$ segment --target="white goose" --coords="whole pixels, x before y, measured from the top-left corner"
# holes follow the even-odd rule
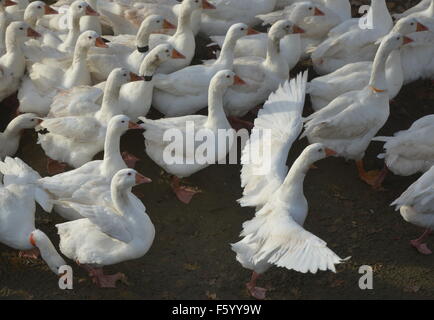
[[[371,6],[367,15],[367,21],[372,22],[372,25],[368,25],[361,28],[360,23],[361,19],[351,19],[344,22],[331,30],[328,38],[316,47],[309,50],[310,51],[315,71],[321,75],[332,72],[349,63],[370,60],[374,58],[377,48],[376,41],[387,34],[392,29],[393,23],[385,2],[385,0],[371,0]]]
[[[17,3],[10,0],[0,0],[0,55],[3,55],[6,51],[5,37],[6,29],[11,21],[10,17],[6,10],[9,6],[15,6],[18,4]]]
[[[144,80],[130,82],[123,85],[120,90],[118,102],[118,106],[124,114],[133,119],[147,114],[151,106],[153,90],[155,81],[153,76],[155,71],[161,63],[170,59],[178,59],[184,57],[169,44],[162,44],[151,50],[143,61],[139,71],[140,77],[136,77],[134,73],[132,76],[133,80]],[[48,117],[60,117],[78,115],[91,115],[100,109],[102,102],[103,94],[106,87],[106,82],[93,86],[84,86],[76,87],[66,92],[62,92],[56,95],[53,100]]]
[[[28,166],[18,158],[14,158],[7,157],[4,162],[0,162],[0,171],[4,176],[2,185],[0,182],[0,242],[17,250],[28,251],[25,255],[36,258],[39,253],[50,269],[58,276],[59,267],[67,264],[58,253],[50,240],[45,233],[35,228],[35,216],[36,206],[35,201],[38,202],[45,211],[50,212],[52,207],[48,194],[38,185],[37,181],[40,177],[38,173]]]
[[[258,16],[266,24],[271,24],[282,19],[288,19],[297,23],[297,24],[306,31],[302,36],[302,47],[303,53],[310,47],[315,46],[326,39],[328,34],[331,29],[343,22],[351,19],[351,5],[349,0],[324,0],[322,1],[306,1],[296,2],[282,10]],[[308,8],[315,7],[315,15],[300,20],[298,19],[299,13],[298,6],[308,6]]]
[[[0,81],[0,101],[1,101],[16,91],[18,88],[25,71],[25,57],[22,48],[25,41],[30,37],[39,37],[39,33],[34,30],[25,22],[11,22],[6,31],[6,53],[0,57],[0,72],[1,76]]]
[[[399,13],[396,13],[392,15],[395,19],[399,19],[404,18],[410,15],[417,14],[426,10],[430,5],[432,1],[433,0],[422,0],[416,5],[411,7],[402,13],[398,14]]]
[[[399,47],[405,42],[411,42],[411,39],[396,33],[392,33],[383,39],[375,57],[371,74],[369,85],[358,91],[351,91],[338,97],[325,107],[306,118],[305,131],[301,137],[307,136],[310,143],[322,143],[329,148],[336,151],[339,156],[356,161],[360,179],[371,185],[375,185],[376,178],[374,172],[366,172],[363,165],[363,156],[371,140],[387,121],[390,112],[385,69],[388,52]]]
[[[150,248],[153,242],[155,234],[155,228],[146,212],[146,208],[131,192],[131,187],[144,183],[150,182],[150,179],[145,177],[131,169],[124,169],[116,173],[111,182],[111,197],[87,203],[80,203],[75,198],[57,201],[78,211],[85,218],[56,225],[60,239],[60,249],[63,254],[88,270],[94,281],[99,287],[115,287],[118,280],[126,280],[125,275],[120,273],[113,275],[104,275],[102,267],[142,257]]]
[[[396,132],[393,137],[375,137],[372,141],[378,141],[385,142],[384,147],[384,152],[377,157],[384,159],[386,165],[378,177],[377,185],[380,186],[386,176],[388,169],[395,174],[403,176],[409,176],[418,173],[423,173],[430,169],[434,164],[434,143],[431,138],[434,133],[434,115],[428,115],[414,122],[411,127],[407,130]]]
[[[76,169],[50,177],[44,177],[38,182],[44,189],[48,191],[53,199],[64,199],[73,198],[79,200],[83,200],[89,197],[95,199],[104,197],[106,192],[110,190],[110,184],[113,177],[118,171],[127,168],[120,151],[120,141],[121,137],[127,130],[134,129],[141,129],[141,127],[131,121],[127,116],[121,115],[117,115],[112,118],[108,125],[105,141],[103,160],[97,160],[89,162]],[[74,220],[83,218],[80,213],[68,206],[58,203],[54,205],[54,210],[65,219],[70,220]]]
[[[92,76],[96,81],[104,81],[112,70],[118,67],[122,67],[137,73],[143,60],[149,52],[149,37],[158,30],[167,28],[168,30],[175,27],[161,16],[155,15],[151,15],[143,21],[139,30],[136,36],[124,35],[113,37],[105,37],[110,40],[109,49],[99,50],[92,50],[89,57],[89,62],[91,66]],[[135,42],[135,46],[131,45]]]
[[[399,210],[404,220],[415,225],[426,229],[424,233],[417,239],[409,241],[411,245],[421,253],[425,255],[433,254],[425,242],[434,227],[434,166],[433,166],[404,192],[399,198],[394,201],[391,205],[396,207],[396,210]]]
[[[260,20],[256,17],[257,15],[267,13],[273,10],[275,6],[276,0],[212,0],[212,3],[215,5],[216,9],[202,12],[201,25],[201,32],[209,36],[214,35],[225,35],[231,26],[236,23],[243,23],[252,26],[259,24]]]
[[[225,70],[230,70],[233,68],[234,56],[234,49],[238,39],[256,32],[245,24],[239,23],[231,26],[228,32],[225,43],[218,59],[207,64],[190,66],[176,72],[169,74],[157,74],[155,77],[155,85],[156,89],[153,95],[152,106],[166,116],[170,117],[181,116],[192,114],[207,106],[208,100],[208,88],[211,80],[218,71]]]
[[[289,67],[280,49],[280,40],[287,35],[298,31],[297,27],[290,21],[286,20],[282,20],[275,23],[270,29],[268,33],[268,43],[267,56],[265,59],[260,57],[243,57],[235,59],[233,70],[238,75],[247,83],[243,86],[229,88],[224,98],[224,106],[227,115],[231,117],[240,117],[246,114],[250,110],[266,100],[271,92],[277,89],[279,85],[289,78]]]
[[[61,90],[69,89],[75,86],[84,85],[91,85],[91,80],[90,73],[87,61],[87,55],[90,48],[94,46],[103,47],[107,47],[102,38],[95,31],[86,31],[78,38],[72,61],[68,59],[60,61],[49,59],[40,63],[35,63],[30,67],[29,74],[24,80],[18,93],[18,98],[20,102],[19,112],[32,112],[43,116],[47,114],[53,97]]]
[[[128,4],[124,1],[114,1],[98,0],[98,8],[101,13],[108,23],[112,28],[115,35],[129,34],[134,35],[136,34],[140,25],[144,19],[151,15],[160,15],[164,17],[172,24],[177,25],[182,11],[182,5],[177,0],[173,0],[169,2],[161,3],[145,3],[137,2]],[[190,20],[190,23],[192,30],[195,35],[199,32],[201,21],[201,14],[202,10],[197,10],[192,13]],[[216,9],[207,0],[203,4],[203,9]]]
[[[158,73],[171,73],[190,65],[194,55],[196,46],[195,41],[195,37],[192,29],[190,20],[191,16],[194,12],[202,9],[207,6],[210,6],[206,0],[184,0],[181,5],[179,18],[178,19],[178,24],[176,32],[173,36],[158,34],[152,35],[149,40],[149,45],[151,49],[162,43],[169,43],[180,53],[185,56],[185,59],[169,60],[162,64],[158,69]]]
[[[179,178],[187,177],[226,157],[227,154],[232,146],[233,140],[232,138],[228,146],[226,142],[226,136],[222,138],[218,131],[225,130],[233,138],[235,133],[231,128],[223,109],[223,97],[228,87],[236,83],[243,84],[244,82],[230,70],[222,70],[217,73],[211,81],[209,91],[208,116],[198,115],[192,115],[181,117],[152,120],[142,117],[138,118],[143,121],[142,127],[145,129],[144,135],[145,139],[146,151],[149,157],[167,172],[173,175],[172,188],[180,201],[186,203],[190,202],[193,195],[198,192],[194,190],[180,185]],[[196,133],[206,135],[212,135],[215,139],[200,143],[198,142],[193,145],[194,152],[184,150],[183,145],[191,141],[184,141]],[[205,159],[196,159],[196,153],[197,149],[203,150],[205,144],[206,149],[214,150],[214,153],[208,152],[209,157]],[[178,140],[173,141],[167,141],[167,135],[171,132],[177,135]],[[171,157],[170,148],[174,148],[174,158],[167,159],[167,157]]]
[[[108,79],[101,108],[94,115],[82,116],[72,116],[46,119],[39,125],[43,128],[47,129],[49,133],[39,134],[39,141],[47,156],[55,161],[64,162],[75,168],[77,168],[90,161],[96,154],[104,149],[104,144],[108,122],[113,116],[121,114],[121,108],[119,108],[119,91],[121,86],[131,80],[130,72],[119,68],[113,70]]]
[[[304,273],[308,272],[315,273],[319,270],[330,270],[336,273],[335,264],[340,264],[343,260],[327,247],[327,243],[303,228],[304,223],[308,213],[308,203],[303,192],[304,179],[311,165],[317,161],[335,153],[318,142],[307,147],[293,164],[288,173],[275,192],[269,195],[268,202],[258,211],[253,219],[243,223],[242,240],[232,245],[232,250],[236,252],[237,261],[244,267],[253,271],[251,280],[246,286],[252,296],[258,299],[264,299],[266,290],[255,286],[259,276],[269,269],[273,265]],[[285,172],[285,164],[279,171]]]
[[[0,160],[3,160],[7,156],[13,156],[17,152],[19,145],[22,131],[26,129],[31,129],[37,126],[40,121],[35,114],[23,114],[15,118],[9,123],[4,132],[0,133]]]
[[[335,98],[347,92],[355,90],[360,90],[368,85],[373,66],[373,62],[369,61],[362,61],[348,64],[329,74],[315,78],[310,82],[307,90],[310,95],[313,109],[317,111],[329,104]],[[401,48],[397,48],[389,53],[386,63],[386,70],[387,90],[391,101],[397,95],[402,87],[404,81],[404,77],[401,59]],[[416,32],[420,32],[428,30],[426,26],[417,21],[417,19],[409,17],[398,21],[391,32],[397,32],[406,35]]]
[[[299,62],[303,49],[302,38],[305,34],[305,30],[299,27],[299,23],[304,19],[312,16],[322,14],[322,13],[312,2],[298,2],[293,5],[294,9],[288,20],[293,22],[295,24],[293,33],[284,37],[280,42],[280,46],[282,54],[286,59],[291,70]],[[259,33],[261,34],[252,35],[243,38],[238,41],[235,48],[235,57],[256,56],[265,58],[267,54],[267,39],[268,35],[264,33]],[[212,36],[211,39],[221,47],[225,39],[225,36]]]

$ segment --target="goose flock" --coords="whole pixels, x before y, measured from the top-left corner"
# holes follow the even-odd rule
[[[425,229],[423,235],[409,244],[422,254],[431,254],[426,239],[434,225],[434,114],[426,116],[388,137],[376,135],[394,111],[390,104],[404,86],[419,79],[434,79],[434,0],[426,0],[402,13],[390,13],[385,0],[372,0],[365,19],[352,17],[350,0],[110,0],[60,0],[51,6],[42,1],[0,0],[0,101],[16,94],[18,103],[8,118],[12,119],[0,136],[0,242],[19,251],[22,256],[42,259],[55,274],[69,261],[86,269],[95,284],[101,287],[116,287],[116,282],[127,279],[123,273],[104,275],[103,267],[143,257],[151,247],[155,236],[155,229],[144,205],[131,188],[153,181],[134,169],[137,158],[120,150],[121,137],[129,130],[142,130],[147,156],[172,177],[169,185],[180,201],[187,205],[200,190],[183,184],[182,179],[225,159],[237,141],[237,130],[252,133],[242,148],[240,181],[243,193],[238,205],[255,209],[254,217],[242,225],[241,240],[231,246],[240,265],[252,271],[252,277],[246,286],[251,296],[264,300],[267,290],[257,286],[258,277],[271,267],[276,266],[299,272],[336,271],[335,265],[347,261],[328,248],[327,243],[303,227],[308,211],[308,202],[303,193],[304,179],[314,163],[328,157],[341,157],[355,163],[359,177],[375,190],[380,189],[387,174],[409,176],[417,173],[424,174],[392,203],[406,221]],[[15,155],[19,147],[21,134],[24,129],[36,130],[40,146],[47,157],[47,176],[43,177]],[[198,161],[195,156],[202,146],[196,141],[178,149],[176,164],[167,160],[167,151],[172,142],[166,139],[167,133],[175,130],[187,144],[191,124],[195,131],[216,138],[207,142],[214,151],[209,162]],[[55,225],[60,238],[59,249],[35,224],[36,203],[45,211],[58,213],[66,222]],[[367,170],[364,163],[365,152],[372,141],[384,142],[384,152],[377,156],[385,161],[382,171]],[[295,140],[306,138],[309,144],[289,168],[287,160]],[[196,54],[203,44],[200,37],[215,49],[215,59],[198,62]],[[311,65],[318,76],[308,81],[307,70],[290,79],[290,72],[296,66]],[[313,112],[304,109],[306,93],[310,98]],[[162,115],[156,119],[148,117],[151,107]],[[265,34],[252,28],[261,24],[268,27]],[[253,123],[246,120],[246,114],[257,116]],[[93,160],[103,150],[103,160]],[[228,132],[229,136],[219,136],[221,131]],[[232,142],[222,149],[227,139]]]

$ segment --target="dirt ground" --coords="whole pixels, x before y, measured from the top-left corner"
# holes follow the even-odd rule
[[[58,279],[41,261],[19,258],[16,251],[0,244],[0,299],[250,299],[244,286],[251,273],[240,266],[230,248],[230,243],[237,242],[242,222],[253,217],[254,209],[238,207],[236,200],[241,197],[240,165],[212,166],[192,176],[188,182],[204,190],[188,205],[181,204],[168,187],[166,175],[144,154],[144,142],[140,132],[131,132],[122,137],[122,148],[143,159],[137,165],[137,170],[155,181],[137,188],[143,195],[142,199],[156,228],[156,236],[153,246],[143,258],[106,268],[109,273],[118,271],[127,274],[129,285],[121,284],[115,289],[99,289],[92,284],[85,272],[69,261],[74,270],[74,289],[62,291],[58,287]],[[268,299],[434,299],[434,256],[422,256],[409,246],[409,240],[418,237],[422,230],[405,222],[389,205],[419,176],[403,177],[389,175],[384,182],[385,191],[374,191],[358,179],[354,164],[337,158],[329,158],[317,163],[318,169],[309,171],[304,186],[310,209],[305,228],[322,238],[341,257],[351,256],[350,261],[337,266],[337,273],[302,274],[275,267],[271,269],[261,278],[259,285],[269,288]],[[380,135],[390,135],[399,130],[406,129],[416,120],[434,111],[434,85],[429,81],[419,81],[404,87],[391,105],[391,115]],[[46,159],[42,150],[36,143],[36,133],[26,132],[23,137],[18,156],[43,175],[46,175]],[[37,227],[44,231],[57,246],[59,241],[54,225],[63,221],[56,213],[46,214],[39,207],[36,216]],[[374,290],[361,290],[357,284],[361,276],[358,272],[360,265],[370,265],[374,271]],[[375,141],[369,148],[365,166],[369,169],[382,168],[382,162],[375,158],[383,146]],[[13,99],[9,99],[0,106],[1,131],[8,122],[7,114]],[[307,144],[303,139],[293,146],[288,161],[289,166]],[[309,100],[306,102],[306,113],[310,112]],[[208,52],[200,52],[199,57],[206,57]],[[152,112],[150,117],[158,117],[157,112]],[[429,241],[434,246],[434,238]],[[315,76],[311,69],[310,77]]]

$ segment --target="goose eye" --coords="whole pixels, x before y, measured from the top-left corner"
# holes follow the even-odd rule
[[[160,20],[155,21],[158,23],[160,23]]]
[[[125,123],[124,119],[123,121],[122,119],[121,123]]]
[[[131,176],[133,174],[129,173],[128,172],[128,176]]]
[[[409,25],[413,26],[414,24],[414,22],[413,22]]]
[[[227,74],[226,78],[230,78],[229,74],[228,76]]]
[[[309,6],[308,10],[312,10],[314,8],[310,7]]]
[[[40,6],[36,7],[39,9],[42,9],[42,7]]]
[[[395,39],[399,40],[402,38],[398,37]]]
[[[164,51],[167,53],[169,53],[169,50]]]
[[[34,122],[34,119],[31,119],[31,122]]]
[[[20,27],[19,30],[23,30],[23,27]]]
[[[322,152],[322,149],[319,149],[318,152]]]
[[[244,31],[245,30],[244,26],[242,29],[241,27],[241,31]]]

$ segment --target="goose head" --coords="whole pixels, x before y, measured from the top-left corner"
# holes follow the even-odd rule
[[[333,156],[337,154],[335,151],[330,149],[326,147],[321,143],[316,143],[308,146],[303,150],[301,157],[303,158],[303,162],[308,166],[310,166],[316,162],[330,156]]]
[[[134,186],[139,185],[144,183],[148,183],[152,182],[152,180],[138,173],[136,170],[132,169],[122,169],[115,174],[112,180],[112,186],[113,186],[117,189],[123,190],[127,190],[133,187]]]
[[[247,35],[259,34],[257,33],[260,33],[256,31],[245,24],[243,23],[236,23],[231,26],[227,32],[227,34],[226,38],[235,41]]]
[[[140,66],[139,74],[144,76],[144,81],[151,81],[154,73],[157,68],[163,63],[171,59],[185,59],[185,56],[176,50],[172,45],[168,44],[160,44],[149,52],[147,56],[143,60]]]
[[[104,41],[104,40],[97,32],[93,31],[85,31],[78,37],[76,45],[77,47],[82,48],[89,49],[94,46],[102,48],[107,48],[108,46]]]
[[[274,40],[279,40],[290,34],[304,33],[304,30],[289,20],[280,20],[273,24],[269,31],[269,37]]]
[[[114,68],[107,79],[107,83],[109,83],[111,88],[119,88],[123,85],[129,82],[143,80],[144,78],[139,76],[134,73],[127,70],[123,68]],[[106,87],[109,88],[109,86]]]
[[[381,54],[386,56],[388,55],[393,51],[399,48],[404,45],[405,45],[414,41],[413,39],[400,33],[395,32],[391,32],[386,36],[383,39],[378,50],[379,50],[379,54]]]
[[[149,35],[158,31],[162,29],[176,29],[176,27],[168,21],[159,15],[151,15],[145,19],[141,24],[137,34],[136,40],[139,47],[143,47],[146,46],[146,52],[149,48],[148,45]]]
[[[83,16],[99,16],[99,15],[87,2],[78,0],[78,1],[73,2],[70,6],[68,12],[70,15],[72,19],[77,20],[81,18]]]
[[[30,129],[34,128],[43,121],[35,114],[29,113],[25,113],[27,114],[22,114],[13,119],[8,126],[9,127],[14,129],[12,130],[19,132],[26,129]]]
[[[393,28],[391,32],[395,32],[400,33],[404,35],[409,34],[415,32],[429,31],[429,28],[420,22],[415,18],[410,17],[406,17],[399,20]]]
[[[299,23],[305,18],[313,16],[325,16],[325,13],[318,8],[313,2],[309,1],[302,1],[304,2],[299,2],[294,4],[294,8],[291,12],[288,19],[295,22],[295,23]]]
[[[231,70],[222,70],[218,72],[217,72],[211,80],[210,84],[210,88],[212,88],[217,91],[223,92],[228,88],[231,86],[236,84],[239,85],[245,84],[245,82]]]
[[[20,40],[24,42],[25,41],[29,38],[37,38],[41,36],[38,32],[31,28],[29,24],[25,22],[20,22],[16,21],[11,23],[10,23],[6,30],[6,38],[9,39],[13,39]]]
[[[134,129],[143,129],[142,127],[135,123],[131,121],[130,122],[130,118],[124,115],[118,115],[111,118],[108,125],[108,131],[111,132],[116,133],[120,136],[124,134],[127,130]]]
[[[212,4],[206,0],[186,0],[182,1],[182,6],[181,8],[182,12],[192,13],[196,10],[209,9],[215,9],[216,7]]]
[[[35,24],[37,20],[45,15],[54,14],[59,14],[56,10],[52,8],[48,5],[41,1],[35,1],[31,3],[30,3],[25,10],[24,15],[24,20],[30,24]]]

